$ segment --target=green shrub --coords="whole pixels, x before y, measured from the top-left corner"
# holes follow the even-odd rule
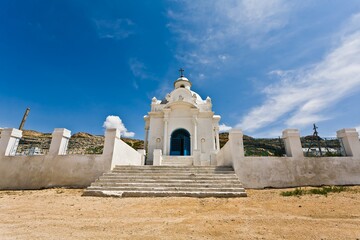
[[[338,192],[346,191],[346,188],[342,186],[336,187],[338,186],[323,186],[325,187],[312,189],[309,190],[309,194],[316,194],[323,195],[327,196],[327,194],[332,192],[335,193],[340,193]]]
[[[280,193],[281,196],[299,196],[309,194],[315,194],[327,196],[328,193],[337,193],[348,190],[347,189],[347,188],[343,186],[324,186],[320,188],[315,188],[307,190],[304,190],[300,188],[296,188],[295,190],[289,191],[285,191]]]
[[[285,191],[280,193],[280,195],[285,196],[300,196],[306,194],[306,191],[300,188],[296,188],[295,190],[291,191]]]

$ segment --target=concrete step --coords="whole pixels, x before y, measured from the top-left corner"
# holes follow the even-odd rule
[[[220,167],[208,166],[204,167],[182,166],[116,166],[111,172],[105,173],[85,190],[84,196],[106,196],[129,197],[169,197],[173,196],[180,197],[242,197],[247,195],[245,191],[231,167]]]
[[[223,167],[205,166],[198,166],[194,167],[188,166],[115,166],[114,170],[133,169],[131,170],[144,170],[148,169],[155,170],[166,170],[164,169],[171,170],[197,170],[201,171],[206,170],[220,170],[225,171],[223,170],[233,171],[232,167],[222,166]]]
[[[102,176],[115,176],[120,177],[125,176],[140,177],[157,176],[161,176],[178,177],[176,176],[183,177],[212,177],[227,178],[235,177],[237,176],[233,173],[194,173],[188,172],[170,173],[166,172],[164,173],[160,172],[148,173],[150,172],[140,173],[142,172],[136,173],[129,173],[123,172],[125,173],[113,172],[108,172],[110,173],[106,173]]]
[[[112,182],[117,183],[115,182],[122,183],[163,183],[187,183],[185,184],[194,183],[219,183],[235,184],[240,183],[238,179],[231,180],[217,179],[209,181],[209,180],[189,179],[118,179],[114,178],[110,179],[103,179],[101,178],[97,180],[96,179],[94,183],[103,183],[108,182],[108,183]]]
[[[219,180],[238,180],[237,177],[233,176],[217,176],[219,175],[213,176],[202,176],[204,177],[198,176],[165,176],[161,175],[147,176],[135,176],[127,175],[129,176],[119,175],[116,175],[112,176],[103,176],[98,179],[103,180],[110,180],[114,179],[119,180],[126,179],[131,181],[136,179],[149,180],[185,180],[187,179],[196,181],[197,180],[204,180],[208,181]]]
[[[135,186],[133,187],[119,186],[117,187],[106,187],[107,192],[108,191],[171,191],[176,192],[174,191],[186,192],[184,191],[193,192],[232,192],[230,191],[239,192],[245,192],[245,190],[241,187],[237,188],[231,187],[233,188],[193,188],[184,186],[182,187],[162,187],[164,186],[140,187]],[[87,189],[90,190],[101,190],[104,188],[100,187],[91,186]]]
[[[213,183],[205,182],[207,183],[187,182],[186,183],[180,182],[169,182],[171,183],[163,182],[165,183],[151,182],[147,183],[141,182],[130,182],[126,183],[126,182],[121,183],[117,182],[95,182],[91,184],[91,187],[117,187],[121,186],[128,187],[151,187],[155,186],[168,187],[182,187],[184,186],[196,188],[242,188],[242,184],[240,183],[225,184],[223,183]]]
[[[230,170],[188,170],[184,171],[174,170],[166,170],[166,173],[190,173],[201,174],[199,173],[207,174],[205,173],[212,174],[234,174],[234,172]],[[115,173],[163,173],[164,171],[165,170],[157,169],[115,169],[110,172]]]
[[[246,197],[247,197],[246,192],[187,192],[183,192],[177,191],[173,192],[169,191],[128,191],[124,192],[120,191],[94,190],[86,190],[82,196],[88,196],[111,197],[187,197],[206,198],[210,197],[223,198]]]

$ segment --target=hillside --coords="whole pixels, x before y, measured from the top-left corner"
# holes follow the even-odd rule
[[[68,154],[101,154],[103,150],[104,139],[104,135],[94,135],[87,133],[79,132],[72,135],[69,141],[68,150]],[[29,149],[37,147],[37,148],[41,149],[44,154],[49,150],[51,139],[51,133],[43,133],[31,130],[24,130],[22,139],[20,141],[17,153],[25,153]],[[143,142],[142,140],[126,138],[122,138],[122,140],[135,149],[143,149]]]
[[[282,156],[285,154],[284,145],[282,139],[276,138],[253,138],[244,134],[244,147],[246,156]],[[82,132],[79,132],[72,135],[69,142],[68,151],[69,154],[101,154],[103,150],[104,139],[104,135],[94,135]],[[49,150],[51,138],[51,133],[43,133],[32,130],[23,130],[23,137],[20,142],[18,150],[18,154],[25,153],[30,149],[37,147],[45,154]],[[135,149],[144,149],[144,142],[143,140],[127,138],[122,138],[122,140]],[[339,149],[340,147],[339,141],[333,139],[326,141],[320,138],[321,146],[335,149]],[[301,138],[304,147],[308,147],[313,142],[312,146],[316,146],[312,136],[306,136]],[[223,147],[228,140],[228,133],[220,133],[220,146]]]
[[[285,153],[283,142],[281,139],[277,138],[268,138],[256,139],[246,135],[244,135],[243,138],[245,154],[245,156],[283,156]],[[220,146],[221,148],[227,143],[228,139],[228,133],[220,133]]]

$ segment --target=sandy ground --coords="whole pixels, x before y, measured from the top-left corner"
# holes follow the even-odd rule
[[[319,195],[309,195],[298,197],[286,197],[280,196],[280,192],[285,190],[247,190],[248,198],[226,199],[208,198],[204,199],[188,198],[107,198],[85,197],[81,196],[83,190],[53,189],[34,191],[0,191],[0,239],[360,239],[360,186],[349,187],[349,191],[338,193],[331,193],[327,197]]]

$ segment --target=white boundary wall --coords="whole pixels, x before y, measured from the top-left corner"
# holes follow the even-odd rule
[[[144,151],[136,151],[129,146],[120,139],[120,133],[118,129],[107,129],[105,136],[104,150],[102,155],[65,155],[70,133],[67,129],[55,129],[50,148],[49,154],[33,156],[13,156],[14,148],[16,153],[17,144],[22,132],[16,129],[4,129],[1,134],[0,145],[0,189],[38,189],[52,187],[87,187],[97,178],[105,172],[109,171],[116,165],[144,165]],[[214,156],[218,166],[233,166],[240,180],[246,188],[262,188],[269,187],[280,188],[298,186],[342,185],[360,185],[360,147],[359,136],[355,129],[342,129],[336,133],[343,143],[348,157],[304,157],[299,143],[300,135],[296,129],[287,129],[283,133],[287,157],[244,157],[243,136],[241,130],[232,130],[229,134],[229,142]],[[160,158],[156,160],[161,162]]]
[[[120,131],[117,129],[106,129],[104,148],[102,155],[66,155],[66,151],[70,135],[70,131],[66,129],[55,129],[50,147],[49,154],[45,155],[27,156],[13,156],[12,152],[7,149],[12,149],[17,147],[17,141],[21,136],[21,131],[16,129],[3,129],[1,134],[0,145],[4,149],[0,149],[1,156],[0,157],[0,189],[37,189],[53,187],[71,187],[80,188],[88,186],[105,172],[109,171],[116,165],[142,165],[144,161],[144,152],[140,153],[129,146],[120,139]]]
[[[300,135],[297,129],[288,129],[283,132],[283,136],[285,144],[287,157],[244,157],[243,142],[242,134],[240,130],[234,130],[229,132],[229,140],[217,155],[217,162],[218,166],[224,165],[233,166],[236,173],[245,188],[264,188],[268,187],[279,188],[302,186],[341,185],[360,185],[360,147],[359,136],[354,129],[342,129],[337,132],[338,138],[342,138],[342,141],[346,143],[345,148],[347,154],[353,156],[343,157],[303,157],[300,141]]]

